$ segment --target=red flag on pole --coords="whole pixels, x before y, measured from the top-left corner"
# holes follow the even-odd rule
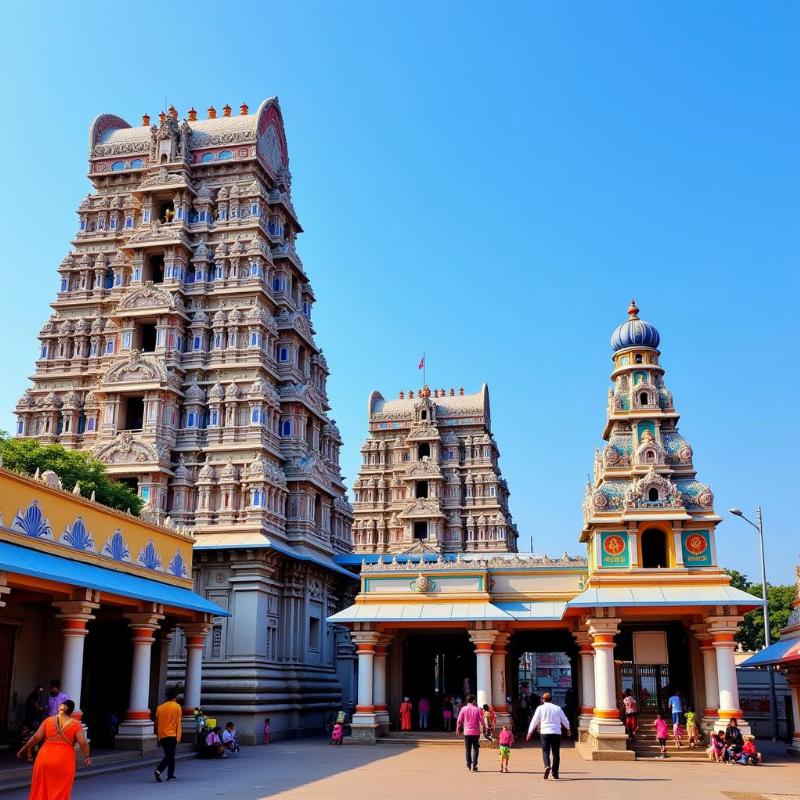
[[[425,357],[424,354],[418,365],[418,369],[423,369],[425,365]]]

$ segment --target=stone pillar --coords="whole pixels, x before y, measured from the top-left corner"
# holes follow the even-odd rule
[[[152,644],[155,642],[154,635],[164,617],[161,607],[157,607],[151,612],[124,614],[132,631],[133,652],[129,701],[129,706],[115,741],[118,748],[145,751],[156,750],[157,742],[149,705]]]
[[[470,639],[475,646],[476,660],[476,691],[477,703],[480,708],[491,701],[492,691],[492,661],[493,644],[497,635],[497,631],[492,629],[481,629],[469,629]]]
[[[388,646],[392,638],[392,635],[382,634],[376,644],[373,657],[373,696],[372,701],[377,722],[381,733],[389,732],[389,718],[387,698],[387,662]]]
[[[507,647],[511,634],[507,632],[499,632],[494,640],[491,661],[491,677],[492,691],[491,704],[497,716],[498,731],[504,723],[511,725],[511,716],[509,707],[507,703],[507,688],[506,671]]]
[[[731,718],[736,718],[744,736],[750,733],[749,725],[742,720],[742,712],[739,706],[738,683],[734,654],[736,646],[735,635],[743,616],[714,616],[706,619],[716,657],[716,666],[719,696],[718,718],[714,724],[719,728],[724,729]]]
[[[57,602],[52,605],[61,611],[55,617],[63,621],[63,650],[61,672],[61,689],[75,704],[74,716],[80,720],[82,714],[80,704],[81,699],[84,647],[84,640],[88,633],[86,624],[95,618],[91,612],[99,608],[99,603],[92,601],[97,593],[91,590],[86,590],[87,599]]]
[[[794,669],[787,674],[787,680],[790,690],[794,728],[792,735],[791,748],[800,756],[800,670]]]
[[[589,726],[593,715],[595,703],[595,680],[594,649],[592,645],[592,638],[587,631],[579,631],[573,634],[579,648],[580,668],[580,700],[578,724],[578,739],[583,742],[587,741]]]
[[[594,683],[595,701],[588,731],[587,744],[591,751],[591,758],[630,760],[635,759],[635,754],[627,749],[627,736],[620,716],[616,695],[616,682],[614,656],[614,638],[619,629],[621,618],[610,616],[587,618],[588,630],[594,651]],[[610,614],[614,614],[614,609],[610,608],[605,611]]]
[[[704,732],[710,732],[719,716],[719,688],[717,674],[716,652],[713,643],[713,636],[709,633],[705,624],[691,626],[700,644],[700,651],[702,656],[704,687],[704,706],[702,714],[702,726]]]
[[[352,738],[362,743],[374,743],[379,729],[379,723],[376,716],[373,696],[374,682],[374,662],[375,650],[381,638],[381,634],[372,630],[360,630],[351,632],[351,638],[357,648],[358,666],[358,679],[356,711],[352,719]]]
[[[201,622],[199,623],[185,623],[180,626],[183,630],[185,635],[186,657],[186,669],[184,682],[183,703],[183,740],[192,740],[195,725],[193,713],[195,708],[201,706],[201,695],[202,663],[206,637],[211,627],[211,623]]]

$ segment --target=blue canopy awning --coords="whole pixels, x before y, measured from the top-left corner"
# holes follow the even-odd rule
[[[218,616],[229,616],[228,612],[190,590],[170,584],[67,558],[6,542],[0,541],[0,570],[68,584],[175,607],[188,609]]]
[[[791,662],[796,662],[800,661],[800,637],[796,637],[790,639],[780,640],[761,650],[749,658],[739,664],[740,667],[758,667],[783,664]]]

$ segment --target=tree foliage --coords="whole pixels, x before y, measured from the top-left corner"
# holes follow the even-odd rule
[[[127,484],[114,480],[108,475],[104,464],[89,454],[81,451],[67,450],[63,446],[54,444],[44,445],[35,440],[12,438],[0,430],[0,455],[6,468],[31,476],[38,471],[52,470],[58,474],[66,491],[74,490],[76,482],[80,482],[80,494],[88,498],[94,491],[97,502],[121,511],[129,511],[137,516],[144,502]]]
[[[781,629],[786,627],[792,608],[792,603],[796,596],[796,587],[792,585],[771,585],[767,583],[767,588],[770,634],[773,642],[779,638]],[[765,642],[762,609],[757,609],[745,615],[736,639],[746,651],[755,651],[764,647]],[[762,587],[760,583],[752,583],[746,575],[736,570],[725,570],[731,577],[731,586],[749,593],[760,598],[762,594]]]

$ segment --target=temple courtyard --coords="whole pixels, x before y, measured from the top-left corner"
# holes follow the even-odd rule
[[[570,748],[562,754],[561,781],[542,781],[540,746],[523,745],[512,750],[511,773],[501,775],[497,770],[497,751],[481,748],[479,773],[467,773],[463,761],[463,751],[459,744],[416,747],[394,744],[334,747],[317,738],[276,743],[265,747],[245,747],[239,755],[221,761],[179,760],[175,783],[154,784],[151,766],[76,780],[73,800],[140,800],[144,796],[184,800],[223,797],[241,800],[321,798],[328,800],[406,800],[420,798],[479,800],[550,797],[672,800],[701,797],[708,800],[800,800],[800,762],[783,755],[786,747],[759,742],[769,761],[760,767],[742,767],[700,762],[586,762]],[[27,800],[26,789],[3,794],[3,800]]]

